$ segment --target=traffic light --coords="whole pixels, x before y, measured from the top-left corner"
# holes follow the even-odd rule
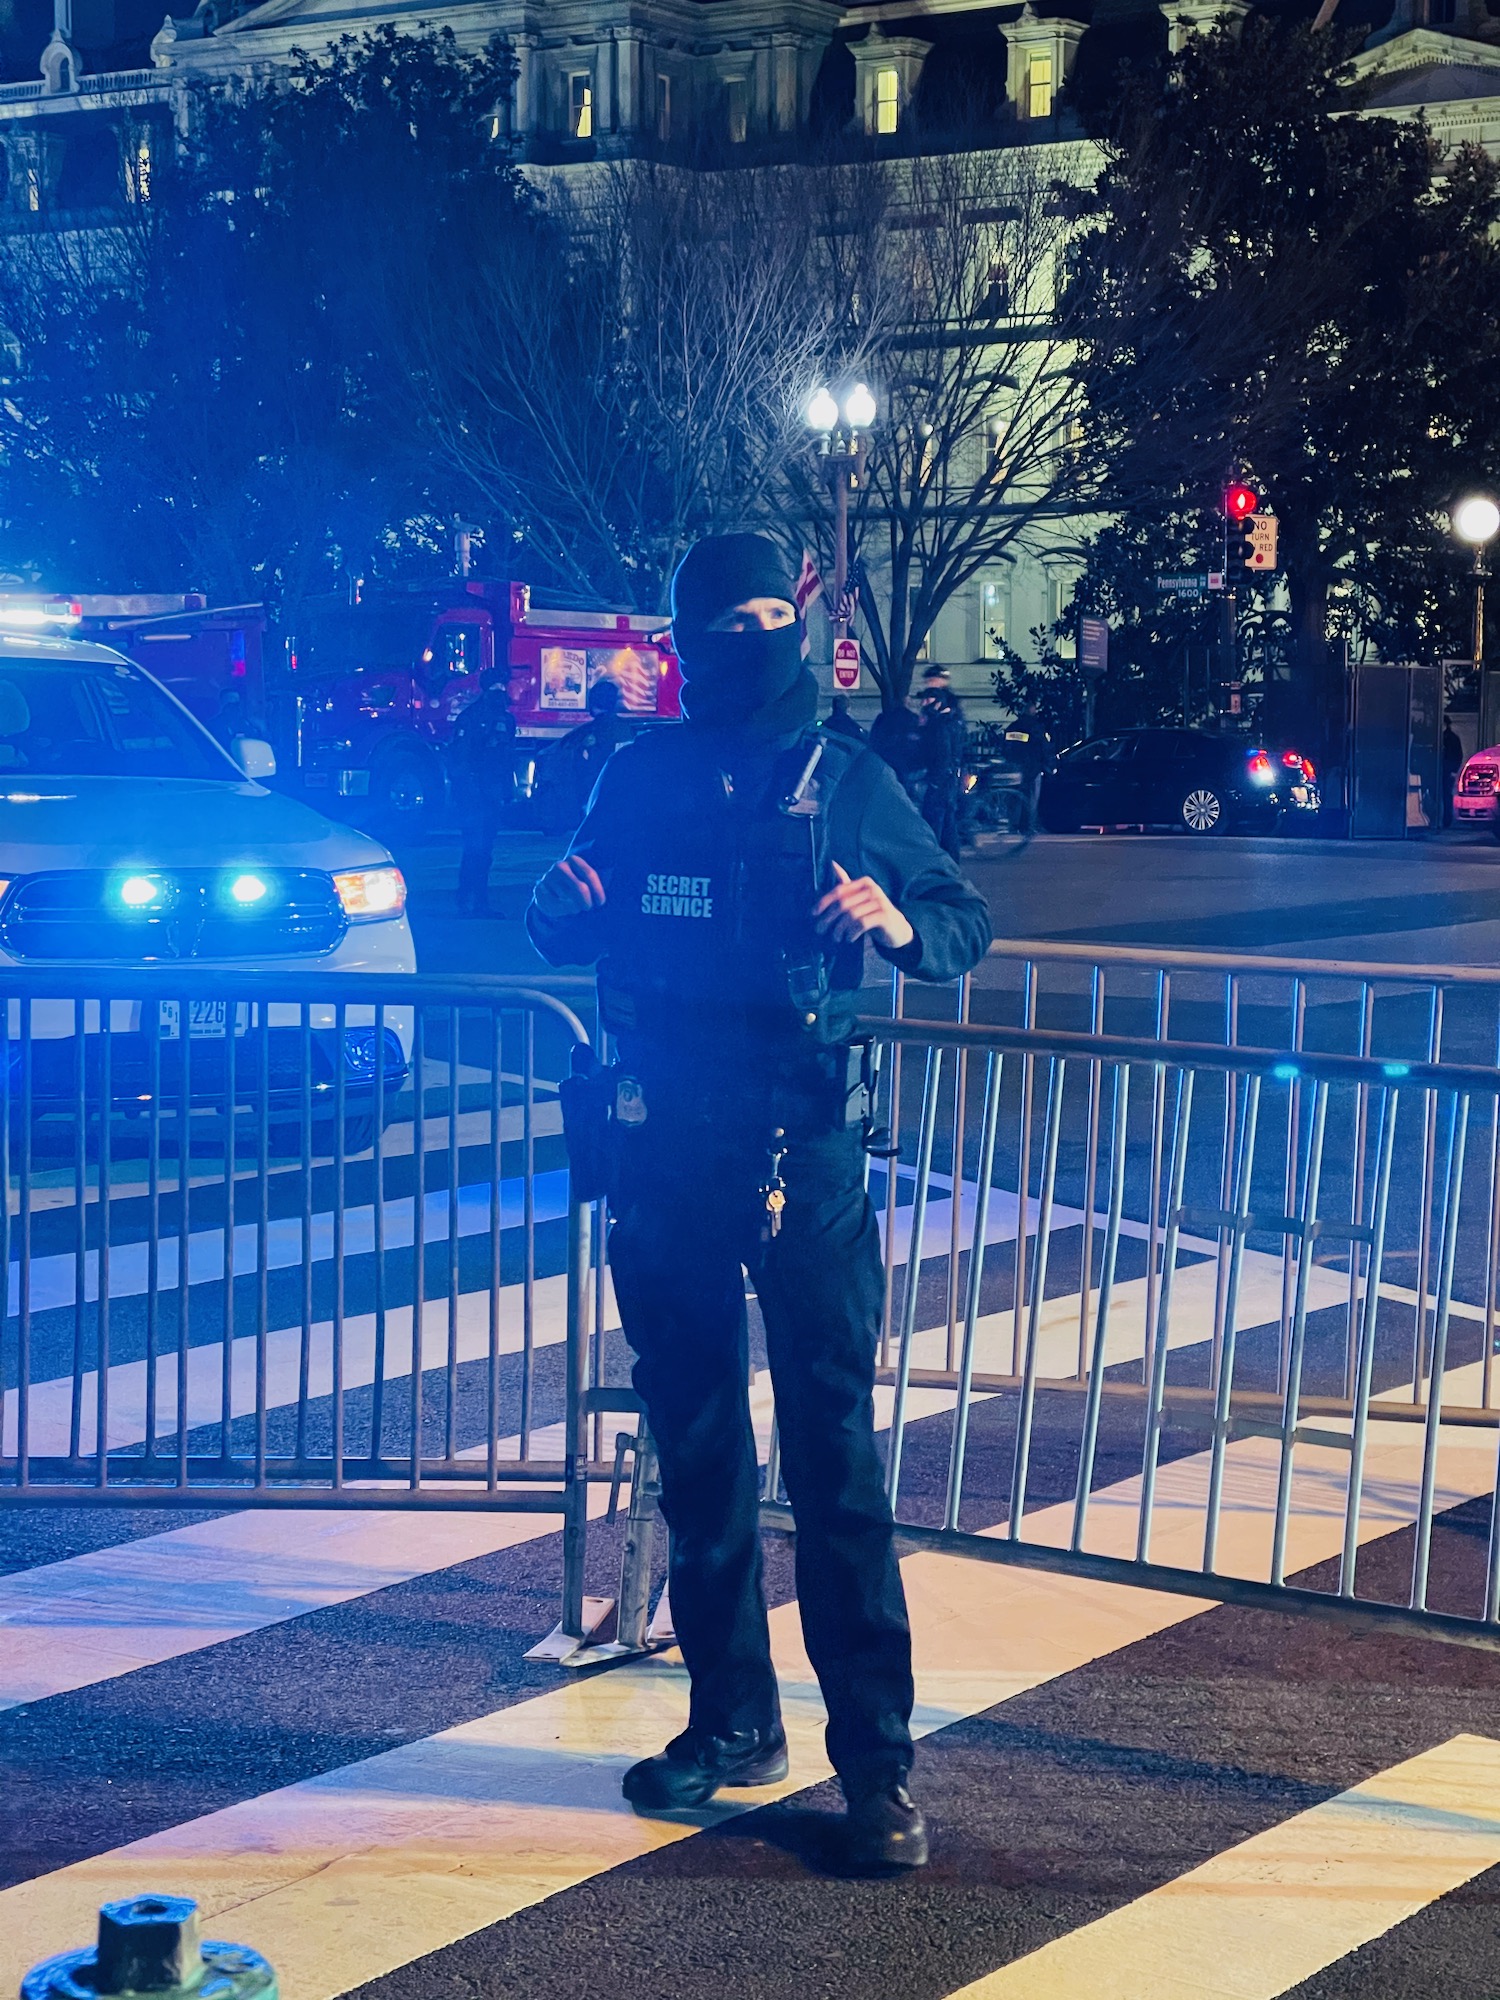
[[[1260,508],[1259,496],[1254,489],[1241,482],[1232,482],[1225,490],[1223,501],[1225,515],[1231,524],[1244,524]]]
[[[1244,568],[1259,572],[1274,570],[1276,566],[1277,523],[1273,514],[1261,511],[1261,497],[1255,489],[1241,481],[1232,481],[1223,492],[1227,565],[1234,567],[1236,552]]]

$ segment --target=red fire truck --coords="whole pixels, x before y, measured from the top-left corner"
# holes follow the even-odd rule
[[[202,594],[85,594],[69,597],[31,591],[0,591],[0,626],[57,631],[110,646],[127,655],[158,679],[227,744],[236,736],[264,736],[266,727],[266,702],[263,672],[264,607],[259,604],[212,606]]]
[[[313,602],[289,652],[291,709],[277,735],[294,743],[293,760],[306,790],[327,800],[368,800],[371,811],[414,821],[448,794],[447,754],[457,720],[495,669],[507,674],[510,706],[518,726],[516,789],[524,794],[539,751],[587,719],[589,691],[603,678],[619,686],[622,712],[644,724],[679,719],[681,675],[662,619],[639,615],[533,607],[529,586],[461,576],[436,584],[363,590],[355,596]]]

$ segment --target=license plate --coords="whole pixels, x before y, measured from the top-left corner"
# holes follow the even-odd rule
[[[222,1001],[191,1000],[187,1003],[189,1012],[189,1038],[225,1039],[228,1031],[229,1003]],[[181,1039],[181,1003],[175,1000],[158,1002],[159,1033],[162,1040],[173,1041]],[[246,1003],[238,1003],[235,1009],[235,1034],[239,1035],[245,1032],[248,1009]]]

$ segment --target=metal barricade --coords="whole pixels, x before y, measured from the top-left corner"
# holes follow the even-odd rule
[[[1472,980],[1427,968],[1335,968],[1333,980],[1353,980],[1358,1039],[1352,1054],[1314,1048],[1309,992],[1326,969],[1291,960],[1269,970],[1294,984],[1298,1033],[1284,1050],[1243,1046],[1246,990],[1266,969],[1242,960],[1159,967],[1146,952],[1127,957],[1155,983],[1145,1035],[1107,1033],[1106,968],[1092,962],[1063,1005],[1087,1010],[1080,1026],[1037,1025],[1050,1003],[1038,972],[1051,948],[1018,945],[1020,1023],[976,1026],[963,1015],[1005,1010],[990,991],[960,994],[957,1021],[866,1020],[882,1046],[888,1156],[872,1190],[884,1217],[888,1286],[878,1419],[887,1436],[888,1488],[908,1544],[1222,1600],[1377,1619],[1472,1643],[1500,1645],[1500,1553],[1493,1362],[1500,1213],[1500,1067],[1453,1057],[1451,987],[1472,984],[1490,1011],[1500,976]],[[1174,1037],[1170,979],[1184,972],[1219,985],[1224,1032],[1213,1040]],[[1387,998],[1392,1029],[1414,991],[1431,1027],[1415,1048],[1376,1044]],[[786,1509],[769,1505],[768,1523],[791,1527]]]
[[[9,1283],[0,1346],[0,1505],[502,1509],[562,1515],[570,1554],[580,1539],[588,1474],[585,1399],[592,1333],[591,1211],[570,1198],[556,1086],[586,1028],[558,998],[511,981],[391,975],[216,973],[152,968],[97,975],[8,969],[0,979],[0,1174],[6,1193],[0,1248]],[[569,1560],[569,1629],[581,1632],[581,1567]]]

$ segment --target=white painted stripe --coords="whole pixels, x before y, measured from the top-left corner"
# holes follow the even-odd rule
[[[30,1301],[33,1312],[73,1306],[76,1297],[74,1252],[34,1257],[31,1267]],[[110,1298],[143,1296],[149,1288],[149,1251],[145,1241],[110,1246]],[[188,1241],[189,1284],[223,1280],[226,1269],[224,1228],[191,1231]],[[303,1226],[300,1216],[272,1219],[267,1228],[266,1261],[270,1270],[295,1268],[303,1262]],[[487,1234],[491,1226],[491,1187],[486,1183],[459,1186],[456,1231],[460,1238]],[[567,1170],[555,1169],[534,1176],[534,1214],[539,1225],[567,1215]],[[375,1206],[368,1204],[344,1210],[344,1259],[372,1254],[375,1247]],[[415,1210],[413,1196],[384,1203],[385,1249],[392,1251],[412,1248]],[[428,1243],[446,1240],[449,1234],[449,1192],[444,1187],[424,1195],[423,1238]],[[250,1222],[233,1228],[231,1267],[235,1275],[250,1275],[259,1269],[257,1226]],[[500,1226],[507,1231],[521,1226],[524,1219],[524,1182],[519,1176],[500,1182]],[[172,1292],[179,1282],[180,1238],[164,1233],[159,1244],[157,1291]],[[334,1216],[326,1210],[311,1217],[310,1256],[314,1263],[330,1261],[334,1254]],[[84,1298],[98,1297],[99,1252],[90,1249],[84,1259]],[[19,1310],[20,1286],[19,1263],[11,1263],[9,1311],[13,1317]]]
[[[143,1359],[112,1365],[108,1372],[108,1440],[111,1449],[123,1449],[145,1440],[148,1363]],[[72,1377],[61,1377],[33,1384],[29,1396],[29,1451],[36,1456],[67,1454],[71,1419]],[[218,1340],[189,1348],[186,1358],[188,1427],[219,1422],[223,1411],[223,1343]],[[300,1326],[268,1332],[264,1341],[268,1409],[286,1408],[297,1402],[302,1346]],[[347,1392],[374,1380],[377,1325],[374,1313],[348,1316],[342,1343],[342,1381]],[[455,1351],[460,1364],[489,1356],[490,1292],[461,1293],[457,1301]],[[566,1339],[566,1276],[537,1279],[533,1297],[533,1336],[537,1348],[559,1344]],[[250,1335],[235,1338],[230,1351],[231,1417],[250,1415],[256,1408],[257,1338]],[[405,1306],[387,1309],[383,1379],[396,1382],[410,1377],[413,1365],[413,1311]],[[422,1370],[446,1365],[449,1351],[449,1303],[445,1297],[425,1302],[417,1363]],[[334,1329],[327,1320],[314,1323],[309,1334],[309,1396],[316,1399],[333,1393]],[[499,1290],[497,1352],[504,1356],[522,1352],[524,1286],[512,1283]],[[177,1433],[177,1351],[156,1357],[157,1438]],[[83,1382],[79,1448],[86,1455],[96,1450],[98,1372],[86,1371]],[[6,1392],[0,1438],[6,1450],[15,1450],[19,1390]]]
[[[1462,1734],[1247,1840],[1179,1878],[959,1990],[950,2000],[1195,2000],[1272,2000],[1500,1862],[1500,1742]],[[1434,1967],[1434,1994],[1442,1982]]]

